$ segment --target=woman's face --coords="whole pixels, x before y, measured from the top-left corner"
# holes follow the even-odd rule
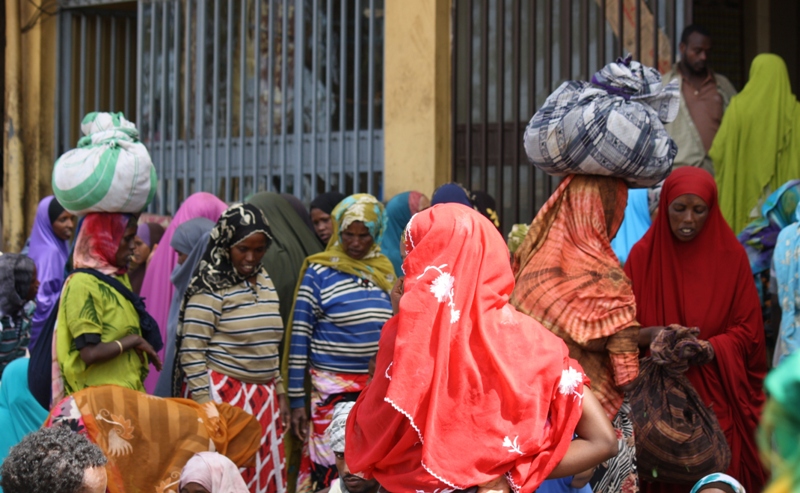
[[[134,240],[132,263],[136,265],[143,265],[147,260],[150,254],[151,248],[140,237],[136,236]]]
[[[342,245],[347,255],[356,260],[364,258],[370,250],[374,243],[374,241],[367,227],[360,221],[355,221],[341,232]]]
[[[249,278],[255,274],[267,249],[267,238],[265,234],[261,233],[255,233],[236,243],[230,250],[231,261],[233,266],[240,275]]]
[[[74,216],[67,211],[63,211],[52,224],[52,228],[55,235],[62,240],[69,240],[72,238],[74,231]]]
[[[697,195],[691,194],[680,195],[670,203],[668,207],[668,216],[671,230],[675,238],[683,242],[688,242],[694,239],[702,230],[708,217],[709,212],[709,208],[705,201]]]
[[[30,286],[26,297],[26,301],[31,301],[35,299],[38,293],[39,288],[40,284],[38,278],[38,274],[36,266],[34,264],[32,277],[32,281]]]
[[[188,257],[188,255],[187,253],[183,253],[179,251],[176,250],[176,251],[178,255],[177,263],[180,265],[181,265],[185,262]]]
[[[419,206],[419,211],[422,211],[430,207],[431,203],[430,199],[427,196],[423,195],[420,197]]]
[[[318,236],[323,243],[327,244],[327,243],[332,235],[333,230],[331,216],[320,209],[312,208],[310,212],[311,219],[317,236]]]
[[[135,220],[131,220],[125,230],[116,255],[116,267],[121,268],[126,268],[134,252],[134,238],[136,237],[137,229]]]

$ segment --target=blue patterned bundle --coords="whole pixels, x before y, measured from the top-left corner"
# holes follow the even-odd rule
[[[629,57],[607,65],[594,75],[591,82],[565,81],[545,102],[527,126],[524,137],[525,150],[532,164],[550,175],[559,176],[577,174],[611,176],[624,179],[630,187],[639,188],[651,187],[666,178],[671,170],[677,147],[664,128],[663,123],[670,123],[677,115],[679,104],[679,87],[676,80],[664,86],[657,70],[644,66]]]

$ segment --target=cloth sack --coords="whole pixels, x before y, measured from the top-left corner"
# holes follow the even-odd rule
[[[678,113],[680,95],[677,80],[663,86],[660,72],[628,58],[607,65],[594,75],[591,82],[577,81],[566,81],[550,96],[532,118],[524,133],[524,146],[529,160],[544,172],[554,176],[577,174],[611,176],[624,179],[630,187],[639,188],[651,187],[667,177],[670,172],[678,147],[667,133],[663,125],[674,120]]]
[[[77,215],[95,212],[139,213],[151,202],[157,188],[157,177],[151,158],[146,148],[138,139],[139,135],[135,125],[125,119],[122,113],[103,113],[93,112],[86,115],[81,124],[83,136],[78,142],[77,148],[64,153],[55,163],[52,178],[52,186],[56,199],[68,211]]]
[[[661,331],[651,346],[651,355],[640,361],[640,376],[631,394],[631,418],[633,422],[639,478],[647,481],[680,484],[693,484],[709,474],[727,470],[731,460],[731,451],[714,413],[705,406],[701,398],[684,374],[690,365],[704,364],[712,359],[714,354],[713,348],[709,342],[698,340],[699,329],[671,326]]]

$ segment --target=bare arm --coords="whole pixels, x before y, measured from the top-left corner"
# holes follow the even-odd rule
[[[550,474],[548,479],[577,475],[615,456],[618,452],[618,441],[613,428],[601,405],[588,387],[584,386],[582,415],[576,427],[577,438],[572,441],[567,452],[562,460]]]
[[[656,337],[665,327],[661,326],[655,326],[651,327],[644,327],[640,328],[639,333],[638,340],[638,344],[640,348],[649,349],[651,343]]]
[[[97,363],[102,363],[114,359],[124,352],[132,349],[136,350],[141,361],[144,362],[144,353],[148,356],[151,362],[155,365],[156,369],[161,370],[161,363],[157,354],[150,344],[145,341],[141,336],[135,335],[128,335],[116,341],[88,345],[79,350],[81,358],[87,366]],[[120,343],[122,347],[120,351]]]

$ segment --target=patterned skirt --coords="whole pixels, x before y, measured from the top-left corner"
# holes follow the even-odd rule
[[[286,474],[283,438],[284,433],[281,421],[279,402],[274,383],[258,384],[245,383],[209,369],[211,398],[216,402],[223,402],[242,409],[256,418],[262,427],[261,445],[256,454],[256,463],[255,467],[241,469],[242,475],[251,493],[282,493],[286,491]]]
[[[590,482],[594,493],[638,493],[639,489],[633,424],[629,417],[631,409],[627,395],[612,423],[619,442],[619,451],[616,456],[598,466]]]
[[[303,446],[297,482],[296,493],[311,493],[330,486],[332,482],[338,475],[335,465],[335,457],[330,447],[325,432],[332,419],[334,405],[344,398],[341,394],[348,394],[357,393],[364,389],[369,378],[368,374],[349,374],[328,372],[311,368],[310,372],[312,389],[310,403],[311,412],[308,437]]]

